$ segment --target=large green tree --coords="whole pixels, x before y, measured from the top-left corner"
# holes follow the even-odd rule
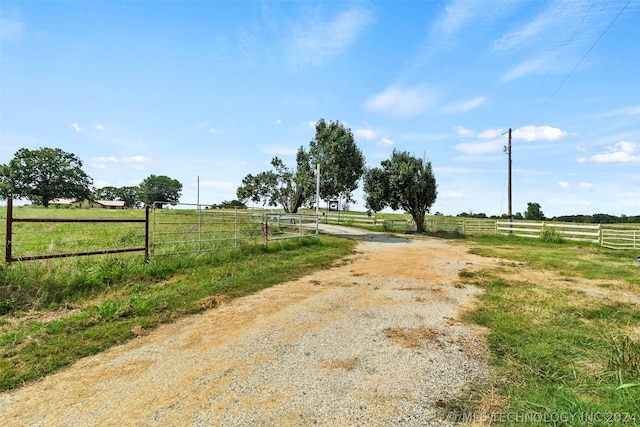
[[[545,216],[541,209],[541,205],[538,203],[529,202],[527,205],[527,209],[524,214],[524,219],[529,220],[536,220],[543,221],[545,220]]]
[[[424,230],[425,216],[437,198],[437,186],[431,163],[415,157],[406,152],[401,152],[394,150],[390,159],[381,162],[381,167],[369,169],[364,176],[364,187],[366,206],[373,211],[377,212],[389,207],[394,210],[403,209],[411,215],[416,224],[417,232],[421,234]]]
[[[315,189],[314,184],[313,172],[310,165],[309,153],[300,147],[297,153],[295,169],[288,168],[280,158],[274,157],[271,162],[274,170],[262,172],[255,175],[249,174],[243,179],[242,184],[237,190],[237,197],[241,200],[272,206],[282,206],[285,212],[296,213],[301,206],[313,199]]]
[[[0,167],[0,190],[4,198],[13,197],[26,198],[33,202],[48,207],[50,201],[56,198],[87,198],[91,196],[92,179],[82,170],[82,161],[75,155],[64,151],[58,148],[42,148],[34,150],[23,148],[18,150],[8,164]]]
[[[162,208],[164,204],[174,204],[178,203],[182,189],[182,184],[176,180],[163,175],[157,176],[152,174],[139,185],[137,194],[139,199],[147,206],[155,205],[157,207]]]
[[[327,121],[320,119],[315,126],[316,132],[315,137],[310,143],[310,156],[312,165],[320,164],[320,198],[327,200],[338,198],[343,198],[345,203],[354,202],[353,192],[358,187],[358,183],[365,171],[365,159],[361,150],[357,147],[352,131],[339,122]]]

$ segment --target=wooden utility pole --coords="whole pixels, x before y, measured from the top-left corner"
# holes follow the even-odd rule
[[[512,139],[512,130],[513,129],[509,128],[508,135],[508,146],[507,150],[508,158],[508,214],[510,221],[512,229],[513,227],[513,223],[514,217],[513,219],[512,204],[512,159],[511,155],[512,151],[512,147],[511,143]]]

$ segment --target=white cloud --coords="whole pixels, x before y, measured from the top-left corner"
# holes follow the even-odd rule
[[[608,152],[594,155],[589,158],[596,163],[617,163],[640,162],[640,147],[634,143],[626,141],[619,141],[614,147],[610,147]]]
[[[512,81],[525,76],[532,74],[546,72],[544,71],[548,70],[552,59],[548,56],[544,56],[525,61],[519,64],[507,72],[502,76],[502,80],[506,82]]]
[[[354,43],[363,30],[373,20],[371,11],[361,8],[354,8],[349,10],[339,13],[330,21],[322,21],[316,16],[308,21],[300,24],[294,29],[290,49],[293,53],[293,60],[295,67],[308,65],[321,66],[343,53]]]
[[[501,37],[493,42],[488,50],[492,53],[507,53],[520,50],[522,47],[534,41],[539,37],[548,36],[551,31],[555,30],[566,31],[567,24],[580,15],[579,10],[587,6],[574,1],[558,1],[551,2],[547,8],[526,23],[518,23],[515,30],[506,33]]]
[[[81,129],[77,123],[74,123],[70,125],[75,131],[77,133],[81,132],[82,129]]]
[[[562,131],[561,129],[548,126],[524,126],[512,132],[512,138],[517,139],[522,139],[528,142],[543,140],[546,141],[551,141],[556,140],[566,135],[566,132]]]
[[[457,126],[453,129],[455,129],[457,134],[464,137],[469,136],[474,136],[475,134],[475,132],[471,130],[467,129],[462,126]]]
[[[501,150],[504,145],[504,141],[500,140],[490,140],[492,141],[480,142],[467,142],[459,144],[454,146],[454,148],[465,153],[470,154],[480,154],[497,151]]]
[[[281,124],[283,122],[279,119],[278,119],[274,122],[277,124]]]
[[[496,138],[500,136],[504,133],[504,130],[500,129],[487,129],[479,134],[477,138],[484,139],[491,139]]]
[[[216,129],[214,128],[212,128],[207,132],[211,133],[213,133],[216,134],[220,132]]]
[[[393,145],[394,143],[394,141],[386,137],[385,137],[378,141],[376,145],[380,146],[389,147]]]
[[[571,186],[569,182],[564,181],[560,181],[559,183],[558,181],[558,186],[564,189],[568,189]]]
[[[107,157],[99,157],[93,158],[93,161],[96,162],[102,163],[106,163],[110,162],[115,163],[117,162],[117,160],[114,156],[111,156]]]
[[[371,97],[366,101],[365,106],[367,109],[379,112],[385,112],[397,117],[402,117],[406,118],[416,116],[431,108],[435,102],[436,95],[424,85],[420,85],[406,88],[393,84],[380,93]]]
[[[579,184],[580,188],[584,188],[587,189],[592,188],[595,186],[591,183],[588,183],[584,182]]]
[[[372,140],[376,138],[376,135],[374,131],[370,129],[361,129],[355,131],[354,134],[355,137],[367,140]]]
[[[153,159],[140,155],[138,156],[134,156],[122,158],[120,161],[123,163],[128,165],[131,169],[136,170],[146,170],[146,165],[154,162]]]
[[[100,131],[104,131],[105,129],[105,127],[104,126],[100,124],[96,124],[95,127],[96,130]]]
[[[487,98],[483,96],[477,97],[470,100],[454,104],[450,104],[442,108],[442,112],[447,113],[460,113],[469,111],[474,109],[482,105],[486,102]]]

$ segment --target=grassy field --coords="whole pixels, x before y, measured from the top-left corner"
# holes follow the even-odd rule
[[[472,253],[501,260],[496,267],[477,272],[462,271],[461,283],[482,287],[484,291],[475,309],[465,314],[465,320],[487,328],[491,362],[496,370],[491,384],[478,384],[462,398],[450,404],[448,409],[457,413],[475,413],[480,420],[519,425],[640,425],[640,270],[635,261],[636,252],[607,250],[593,245],[572,243],[554,244],[526,238],[486,237],[472,239]]]
[[[153,257],[147,263],[142,252],[14,262],[10,266],[0,262],[0,390],[9,390],[70,364],[79,358],[95,353],[149,331],[159,325],[212,307],[222,300],[236,298],[328,266],[352,251],[355,242],[326,237],[273,242],[267,247],[263,245],[228,250]],[[21,252],[50,253],[64,248],[63,252],[90,250],[100,247],[141,246],[144,240],[144,224],[112,224],[56,223],[15,223],[14,239],[22,245]],[[14,218],[144,218],[144,210],[113,211],[98,209],[51,209],[21,207],[14,209]],[[218,228],[237,229],[237,223],[217,224]],[[178,227],[191,227],[183,217]],[[7,212],[1,211],[0,218],[5,218]]]
[[[635,262],[636,251],[614,251],[593,245],[570,242],[555,244],[533,239],[504,236],[466,237],[456,235],[473,253],[497,260],[495,267],[476,272],[464,271],[460,273],[460,286],[471,285],[485,289],[474,309],[464,314],[464,320],[486,327],[491,361],[495,374],[490,383],[478,383],[444,408],[457,414],[474,413],[482,420],[504,424],[541,425],[538,417],[549,416],[553,425],[640,425],[640,269]],[[353,250],[353,242],[325,237],[244,249],[201,254],[160,257],[146,264],[141,253],[36,261],[0,266],[0,390],[9,390],[54,371],[81,358],[146,333],[161,324],[214,306],[223,300],[237,297],[328,266]],[[21,210],[15,215],[87,215],[87,210]],[[113,212],[93,209],[91,215],[113,216]],[[508,422],[508,415],[531,417]],[[144,215],[141,211],[130,210],[121,215]]]

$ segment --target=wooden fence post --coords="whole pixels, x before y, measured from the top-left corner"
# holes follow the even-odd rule
[[[12,204],[13,198],[7,198],[6,224],[5,247],[5,259],[8,265],[12,260],[12,243],[11,245],[12,237],[12,225],[13,219]]]

